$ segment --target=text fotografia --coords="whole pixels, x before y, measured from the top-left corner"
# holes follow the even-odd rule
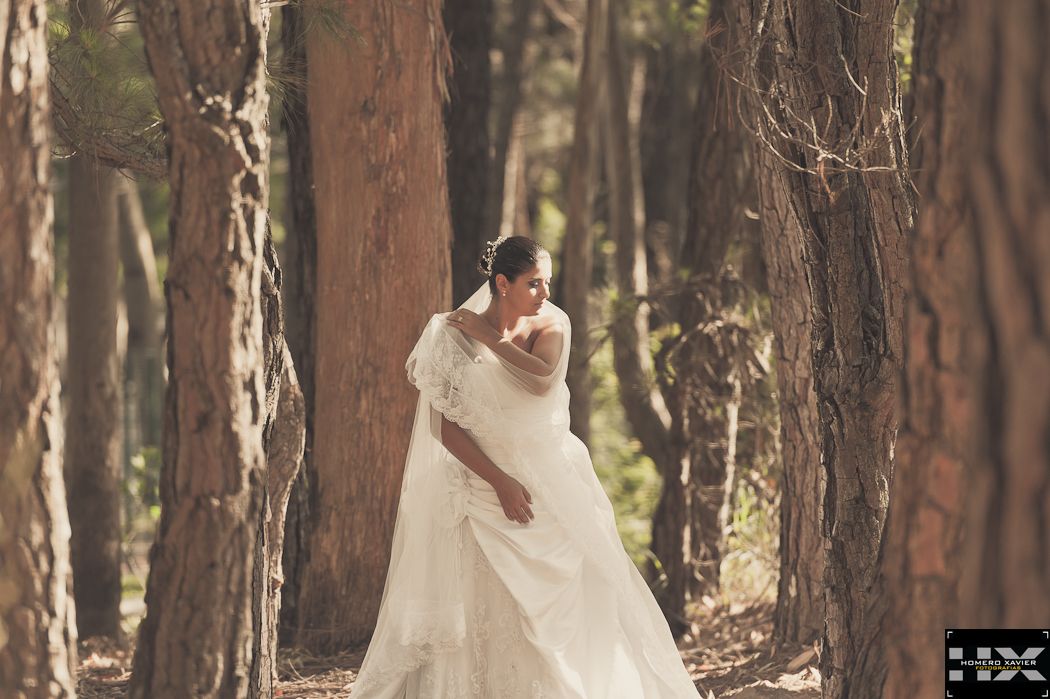
[[[1038,629],[947,629],[945,633],[945,699],[972,699],[988,697],[999,699],[1050,699],[1050,630]]]

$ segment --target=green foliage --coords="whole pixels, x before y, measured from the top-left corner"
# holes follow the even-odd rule
[[[545,169],[540,176],[537,186],[537,212],[533,225],[533,232],[537,240],[546,248],[553,251],[560,250],[565,230],[566,215],[557,204],[557,197],[563,189],[563,179],[559,171],[552,169]],[[560,263],[559,255],[554,255],[554,275],[559,273],[558,267]]]
[[[129,504],[128,511],[130,515],[129,519],[134,519],[143,514],[152,516],[154,512],[153,508],[159,506],[159,480],[162,458],[161,450],[154,446],[148,446],[131,456],[126,476],[123,485],[126,500]]]
[[[141,580],[138,576],[126,574],[122,578],[122,597],[128,598],[135,597],[140,597],[144,596],[145,591]]]
[[[160,127],[160,116],[145,56],[141,35],[136,29],[132,12],[124,2],[111,2],[106,7],[107,17],[103,28],[89,27],[75,29],[66,4],[49,4],[48,39],[52,94],[64,151],[76,151],[81,144],[100,139],[116,141],[145,157],[164,137]]]
[[[901,0],[896,12],[893,50],[898,69],[902,94],[910,93],[912,83],[914,39],[916,14],[918,10],[918,0]]]
[[[124,534],[122,546],[122,557],[125,563],[122,579],[122,598],[126,600],[141,599],[144,593],[144,584],[148,566],[146,555],[160,517],[159,484],[162,456],[160,449],[156,447],[146,447],[131,457],[125,468],[125,477],[122,483],[124,508]]]
[[[644,0],[634,2],[630,5],[629,14],[636,29],[637,38],[644,43],[654,46],[666,45],[677,35],[699,39],[705,30],[710,7],[710,0],[699,0],[684,3],[680,0]]]
[[[730,532],[727,538],[727,553],[723,560],[721,572],[722,579],[721,594],[723,602],[728,604],[741,601],[771,601],[775,599],[779,565],[779,511],[762,490],[776,487],[773,480],[753,480],[745,478],[738,480]],[[752,469],[752,475],[758,473]]]
[[[727,540],[727,552],[722,565],[722,595],[724,603],[769,601],[775,598],[779,566],[779,487],[781,474],[779,444],[780,426],[770,296],[755,287],[762,275],[754,247],[744,243],[734,243],[728,252],[731,268],[738,271],[741,278],[753,280],[751,284],[737,282],[731,320],[746,329],[746,344],[741,348],[748,374],[739,411],[736,451],[736,479],[730,531]]]

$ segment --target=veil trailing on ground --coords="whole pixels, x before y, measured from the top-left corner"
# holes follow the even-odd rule
[[[540,313],[562,337],[562,349],[553,373],[541,377],[518,368],[447,323],[448,313],[433,314],[406,362],[407,377],[420,391],[404,474],[388,572],[376,628],[354,689],[354,697],[367,697],[369,688],[381,687],[431,661],[436,654],[461,647],[467,632],[460,568],[463,520],[469,491],[463,466],[445,449],[439,436],[442,416],[466,429],[478,442],[490,445],[485,454],[527,486],[535,502],[543,502],[578,549],[591,559],[615,594],[618,613],[631,644],[668,682],[669,696],[682,696],[674,688],[692,688],[662,614],[619,540],[611,505],[596,477],[585,445],[569,433],[568,390],[565,384],[571,331],[567,315],[548,301]],[[460,308],[482,313],[491,301],[487,281]]]

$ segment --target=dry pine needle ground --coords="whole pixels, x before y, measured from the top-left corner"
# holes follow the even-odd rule
[[[704,699],[819,699],[820,686],[815,649],[803,646],[784,647],[773,654],[771,646],[772,606],[763,605],[742,610],[715,609],[695,619],[696,638],[686,638],[682,644],[682,657]],[[280,657],[278,695],[282,699],[341,699],[347,697],[363,656],[363,649],[328,657],[316,657],[295,649],[284,649]],[[89,639],[80,643],[80,664],[78,672],[78,696],[84,699],[123,699],[126,695],[133,653],[131,648],[106,639]]]

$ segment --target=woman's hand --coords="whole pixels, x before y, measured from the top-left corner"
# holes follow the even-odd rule
[[[472,311],[464,309],[458,309],[449,313],[447,320],[450,325],[462,331],[469,336],[487,345],[502,338],[498,332],[483,318],[478,314]]]
[[[521,483],[505,473],[503,478],[494,486],[506,516],[513,521],[525,524],[535,518],[530,506],[532,500],[531,495]]]

